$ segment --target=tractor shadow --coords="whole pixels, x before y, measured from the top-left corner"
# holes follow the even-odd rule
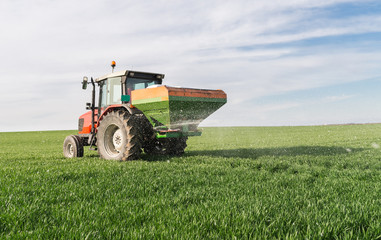
[[[153,162],[168,161],[168,160],[176,157],[178,156],[168,155],[154,155],[143,153],[140,156],[140,160],[149,162]],[[183,155],[186,156],[186,153]]]
[[[185,156],[193,156],[191,157],[200,156],[220,157],[229,158],[246,158],[255,160],[256,159],[263,156],[271,156],[275,157],[288,156],[331,156],[347,154],[351,154],[363,151],[367,149],[361,148],[348,148],[340,147],[318,146],[297,146],[295,147],[271,148],[241,148],[237,149],[215,150],[206,150],[190,151],[186,151]]]
[[[147,154],[142,152],[140,156],[139,160],[150,162],[158,161],[166,161],[177,156],[165,155],[155,155]],[[93,159],[102,159],[96,151],[94,152],[90,152],[85,155],[85,157]],[[119,162],[123,163],[124,162],[130,162],[128,161],[119,161]],[[118,160],[105,160],[108,161],[116,161]]]
[[[296,146],[294,147],[272,148],[242,148],[232,149],[210,150],[197,150],[189,151],[185,150],[183,157],[199,157],[201,156],[214,157],[250,159],[254,160],[260,157],[265,156],[275,157],[290,156],[332,156],[342,155],[347,154],[351,154],[364,151],[367,148],[348,148],[340,147],[318,146]],[[139,160],[150,162],[155,162],[166,161],[179,156],[163,155],[153,155],[142,153]],[[91,153],[86,157],[95,158],[99,158],[99,155],[96,153]]]

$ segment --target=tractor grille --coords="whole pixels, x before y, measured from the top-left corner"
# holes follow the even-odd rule
[[[78,122],[78,130],[80,133],[83,129],[84,123],[84,118],[80,118]]]

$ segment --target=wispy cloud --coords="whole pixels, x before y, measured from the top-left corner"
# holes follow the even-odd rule
[[[323,101],[326,102],[335,102],[349,99],[354,97],[357,95],[341,95],[339,96],[329,96],[324,98]]]

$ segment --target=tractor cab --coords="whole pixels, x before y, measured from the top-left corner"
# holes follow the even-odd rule
[[[150,86],[157,85],[161,85],[164,74],[142,72],[132,71],[126,70],[128,71],[122,71],[106,75],[95,80],[99,86],[99,101],[101,108],[104,108],[111,105],[126,103],[131,103],[131,93],[133,90],[144,89]]]
[[[123,104],[126,105],[131,106],[131,94],[133,90],[144,89],[153,86],[161,85],[165,74],[142,72],[128,70],[124,71],[121,71],[109,74],[95,79],[95,82],[91,77],[92,91],[92,103],[86,103],[86,109],[91,110],[80,116],[78,126],[79,134],[87,139],[92,140],[90,136],[95,136],[96,129],[99,124],[98,121],[107,109]],[[88,82],[88,78],[84,76],[82,83],[82,89],[87,89]],[[98,95],[98,102],[96,105],[96,83],[99,88]]]

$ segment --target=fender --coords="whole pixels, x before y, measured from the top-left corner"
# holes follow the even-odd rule
[[[117,109],[122,109],[126,110],[132,115],[137,114],[141,114],[142,112],[138,109],[134,107],[129,106],[129,104],[114,104],[116,105],[111,105],[106,108],[101,114],[97,123],[97,127],[99,126],[102,120],[103,116],[107,114],[112,111],[119,110]]]

